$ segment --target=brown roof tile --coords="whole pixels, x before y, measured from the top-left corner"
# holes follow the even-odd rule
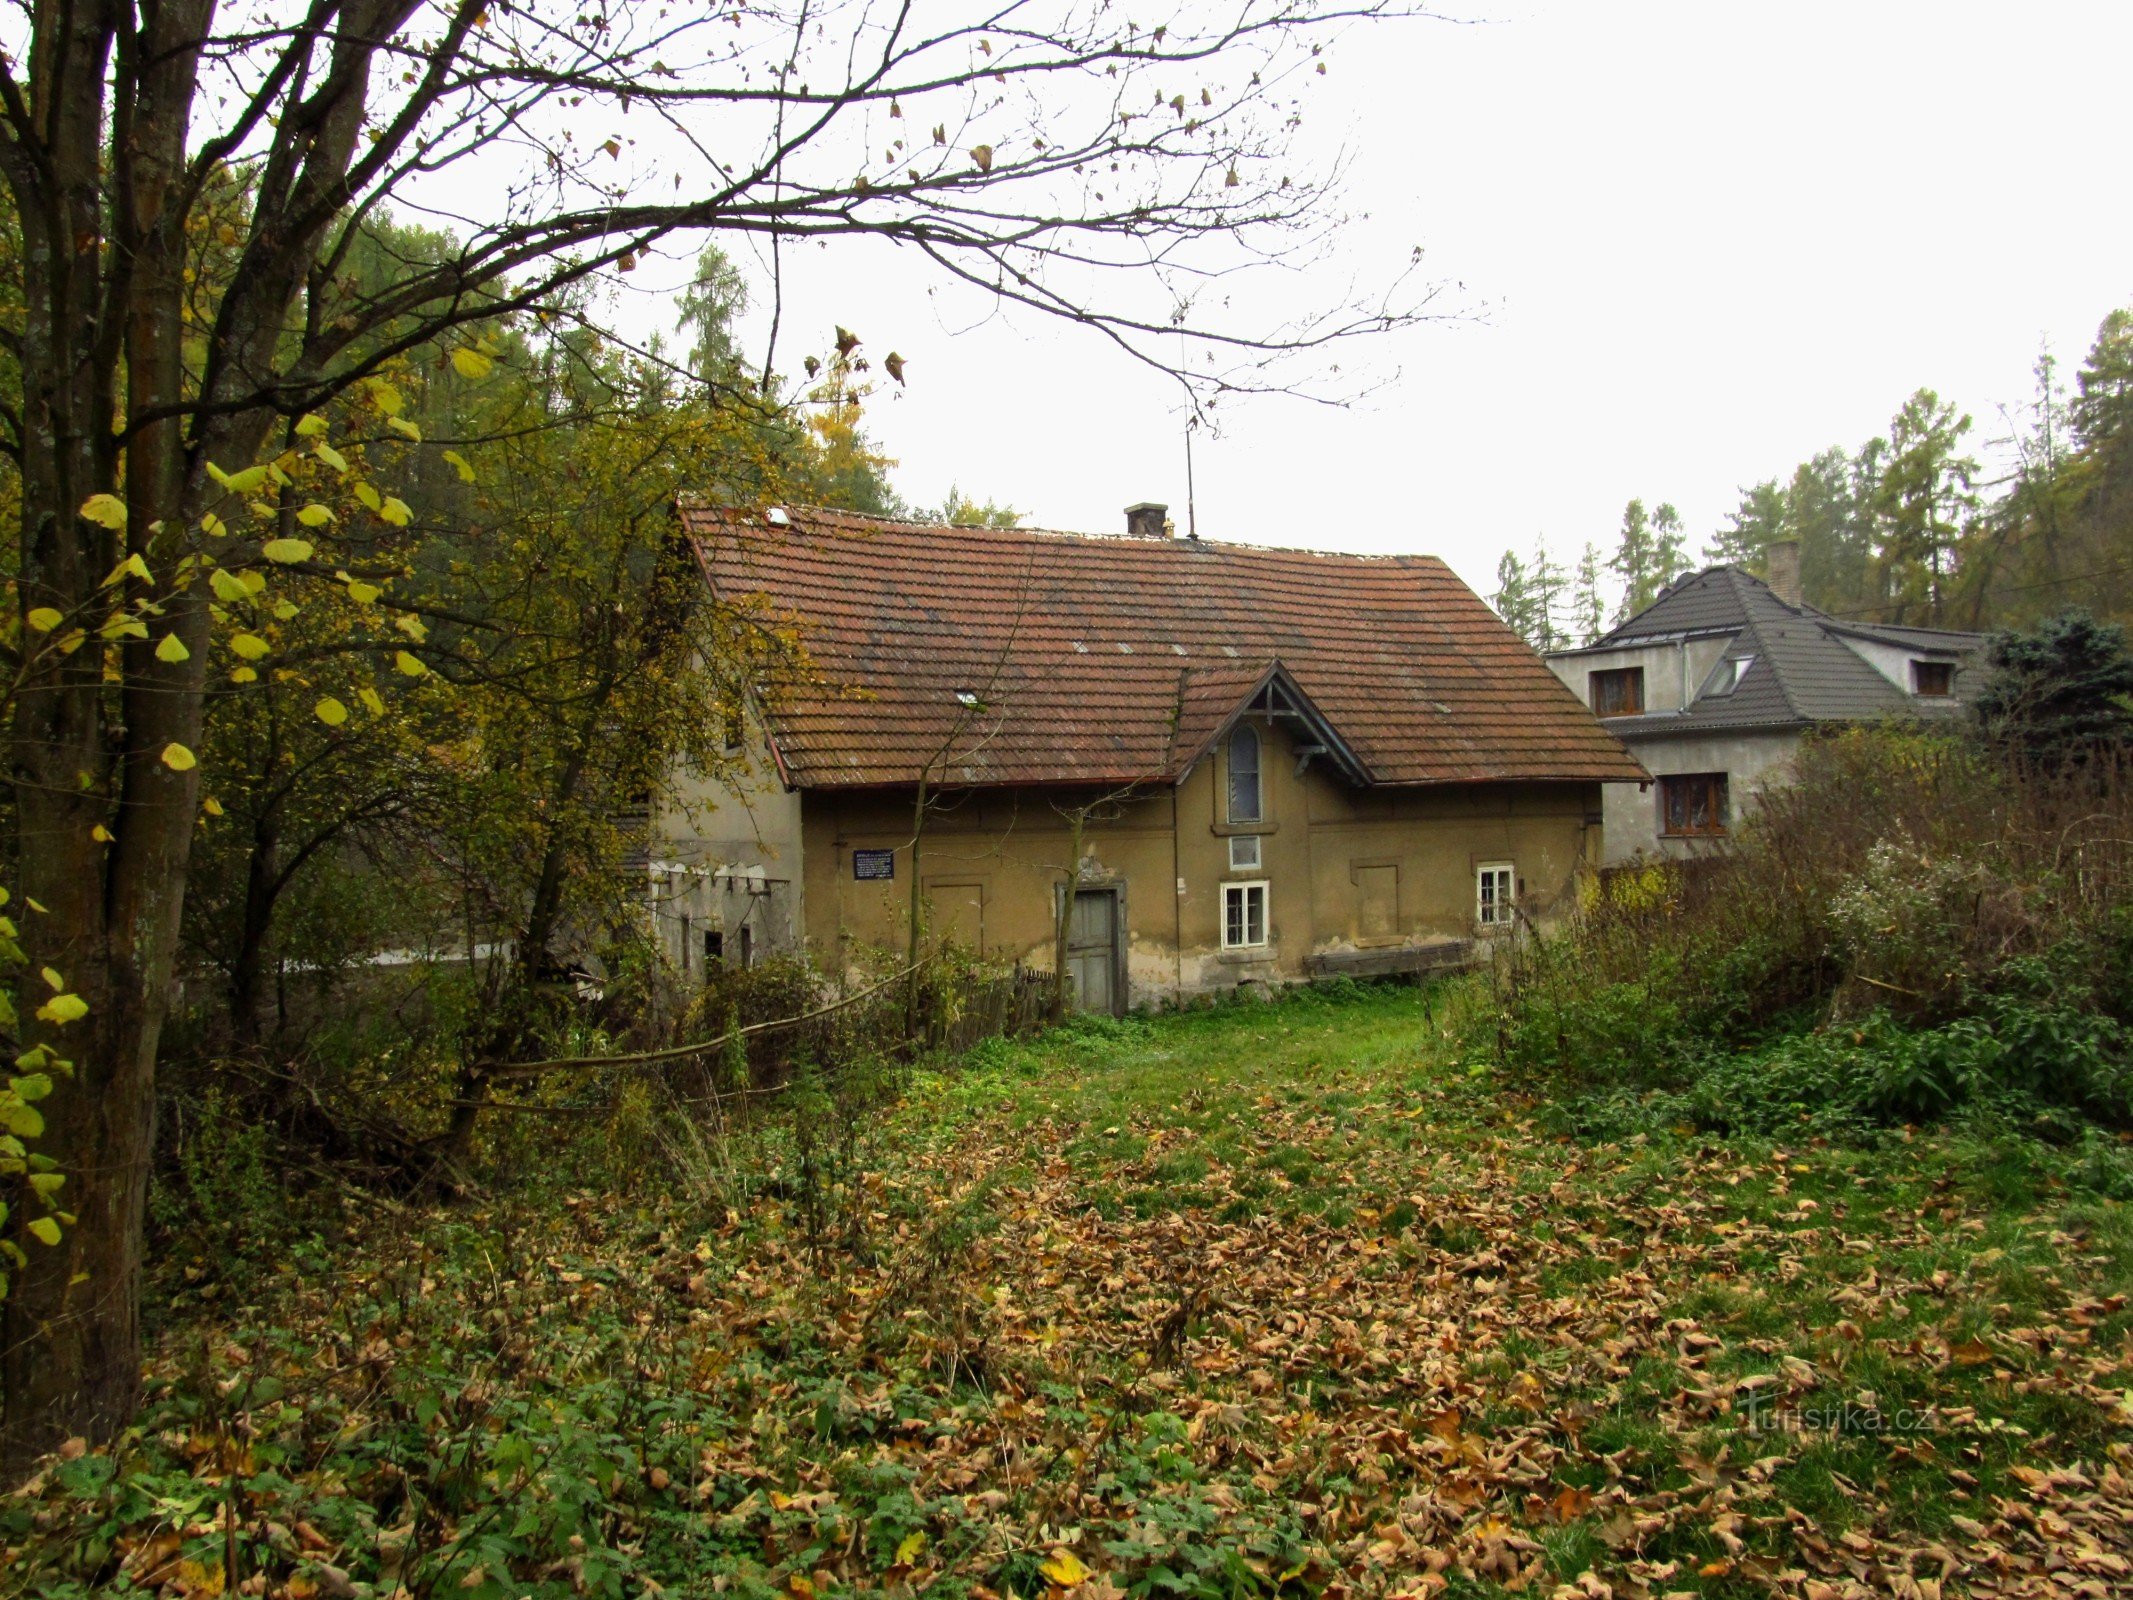
[[[1644,771],[1532,652],[1435,556],[1365,557],[1195,541],[913,525],[835,511],[789,510],[784,528],[753,514],[683,506],[709,581],[724,599],[760,596],[772,613],[797,620],[815,677],[766,686],[766,707],[787,777],[800,788],[912,783],[924,769],[935,783],[1119,782],[1177,777],[1278,662],[1378,784],[1408,785],[1506,780],[1638,781]],[[959,691],[981,697],[975,709],[958,704]]]

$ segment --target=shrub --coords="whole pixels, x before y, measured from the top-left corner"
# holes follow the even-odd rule
[[[1468,1044],[1553,1097],[1569,1096],[1564,1119],[1598,1133],[1681,1123],[1723,1131],[1820,1129],[1837,1135],[1982,1108],[2037,1121],[2065,1115],[2120,1127],[2133,1115],[2133,785],[2126,767],[2098,755],[2077,769],[2008,758],[2004,748],[1954,734],[1884,726],[1809,740],[1790,785],[1764,795],[1727,853],[1691,863],[1647,863],[1594,881],[1565,932],[1500,948],[1462,1018]]]

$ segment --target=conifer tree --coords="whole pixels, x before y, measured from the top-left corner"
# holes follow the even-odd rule
[[[1614,555],[1608,564],[1623,582],[1623,590],[1616,616],[1618,622],[1644,609],[1655,598],[1659,584],[1651,520],[1642,499],[1632,499],[1626,505]]]
[[[1577,566],[1572,596],[1573,630],[1581,644],[1589,645],[1597,641],[1605,629],[1605,611],[1600,589],[1600,555],[1595,543],[1587,541]]]
[[[1529,643],[1542,652],[1559,648],[1568,641],[1557,624],[1565,602],[1566,575],[1549,551],[1544,538],[1537,538],[1534,554],[1526,576],[1527,591],[1530,597],[1529,627],[1524,631]]]
[[[1766,570],[1768,545],[1785,533],[1787,490],[1772,478],[1742,489],[1739,505],[1728,515],[1728,525],[1717,533],[1707,554],[1713,563],[1733,566],[1760,575]]]

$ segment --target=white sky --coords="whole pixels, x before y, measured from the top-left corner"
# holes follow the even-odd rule
[[[2036,0],[2020,5],[1873,0],[1774,4],[1472,0],[1473,25],[1417,21],[1357,31],[1335,48],[1305,136],[1314,149],[1356,152],[1347,203],[1369,217],[1347,229],[1322,282],[1293,284],[1299,303],[1341,299],[1349,281],[1387,278],[1415,245],[1469,316],[1389,339],[1373,359],[1396,380],[1351,410],[1273,397],[1231,408],[1196,446],[1198,525],[1203,537],[1441,555],[1485,595],[1506,544],[1528,553],[1539,535],[1567,562],[1589,538],[1608,549],[1628,497],[1674,501],[1697,541],[1720,527],[1743,485],[1881,431],[1908,392],[1928,384],[1975,415],[1981,453],[2005,431],[1998,408],[2025,403],[2040,342],[2048,338],[2070,377],[2108,309],[2133,302],[2133,207],[2125,200],[2122,69],[2133,48],[2133,5]],[[1111,531],[1129,501],[1166,500],[1185,524],[1182,419],[1172,387],[1084,332],[933,295],[923,263],[866,246],[834,246],[788,258],[783,368],[848,325],[877,359],[894,347],[909,361],[909,389],[877,396],[868,423],[911,501],[934,504],[950,485],[1015,504],[1038,526]]]
[[[1373,217],[1357,234],[1353,271],[1386,270],[1420,242],[1432,277],[1458,281],[1478,320],[1423,328],[1380,355],[1399,377],[1356,409],[1274,398],[1249,402],[1194,448],[1202,536],[1365,550],[1435,551],[1486,593],[1501,549],[1545,536],[1566,557],[1591,537],[1606,547],[1629,496],[1674,500],[1697,537],[1720,526],[1741,484],[1788,470],[1815,449],[1879,433],[1910,390],[1930,384],[1974,414],[1983,437],[2002,432],[1996,407],[2024,401],[2040,339],[2049,338],[2071,372],[2110,307],[2133,302],[2133,206],[2126,203],[2120,67],[2133,49],[2133,7],[2099,3],[1585,4],[1502,6],[1482,26],[1408,23],[1349,37],[1330,63],[1353,111],[1346,138],[1360,154],[1348,199]],[[1131,500],[1185,501],[1180,415],[1166,386],[1083,334],[1024,316],[960,330],[937,316],[917,271],[822,283],[816,322],[833,317],[910,360],[910,389],[874,404],[871,426],[914,501],[935,501],[951,482],[1023,507],[1039,525],[1111,530]]]

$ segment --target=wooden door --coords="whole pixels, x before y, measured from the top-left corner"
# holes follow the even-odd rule
[[[1076,1008],[1087,1012],[1118,1014],[1121,998],[1117,981],[1117,893],[1111,889],[1076,889],[1069,923],[1067,952],[1068,972],[1073,982]]]

